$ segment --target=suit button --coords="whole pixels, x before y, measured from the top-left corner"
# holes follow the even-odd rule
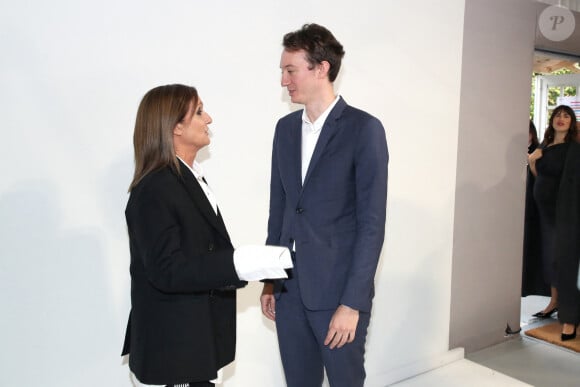
[[[208,247],[208,251],[210,252],[214,250],[214,245],[213,243],[209,243]]]
[[[296,211],[297,214],[302,214],[304,211],[304,209],[302,208],[297,208]]]

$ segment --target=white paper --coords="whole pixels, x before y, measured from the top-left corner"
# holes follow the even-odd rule
[[[234,265],[239,278],[246,281],[255,281],[265,279],[273,279],[288,278],[284,269],[289,269],[293,267],[291,257],[288,248],[279,246],[247,245],[236,249],[234,253]]]

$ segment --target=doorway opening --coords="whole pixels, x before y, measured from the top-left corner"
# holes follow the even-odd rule
[[[536,51],[534,57],[530,110],[530,121],[537,131],[537,140],[541,143],[548,125],[551,113],[558,105],[569,105],[575,112],[577,117],[580,117],[580,57],[572,56],[541,51]],[[521,320],[520,324],[523,331],[555,322],[557,318],[557,312],[545,319],[532,316],[542,310],[550,303],[550,286],[546,284],[542,267],[541,237],[539,223],[539,217],[533,196],[533,190],[534,178],[528,169],[528,175],[526,181],[526,203],[522,289]],[[529,144],[531,151],[534,147]]]

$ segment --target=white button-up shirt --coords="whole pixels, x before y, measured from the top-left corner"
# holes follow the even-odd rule
[[[330,112],[339,100],[339,96],[337,96],[333,102],[329,106],[314,122],[311,122],[306,113],[306,109],[303,110],[302,119],[302,163],[302,180],[303,184],[315,148],[323,126]]]
[[[217,202],[215,195],[207,183],[204,178],[204,174],[203,169],[200,164],[194,160],[192,167],[189,165],[178,156],[177,156],[180,161],[189,168],[192,173],[196,179],[199,183],[207,198],[214,210],[217,216],[218,211]]]

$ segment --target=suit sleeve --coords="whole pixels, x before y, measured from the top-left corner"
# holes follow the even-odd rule
[[[213,250],[206,240],[201,239],[204,233],[203,228],[212,226],[199,222],[200,232],[191,236],[196,239],[196,248],[184,251],[182,238],[183,234],[177,213],[178,209],[172,204],[171,193],[159,187],[141,190],[133,199],[132,205],[127,208],[126,215],[133,260],[138,258],[142,262],[148,281],[156,288],[163,292],[170,293],[189,293],[214,289],[239,287],[243,285],[236,275],[233,260],[233,248]]]
[[[372,299],[374,295],[374,278],[384,239],[386,215],[387,185],[388,169],[388,152],[384,128],[378,119],[370,116],[361,129],[355,153],[356,205],[356,238],[353,251],[354,255],[340,303],[361,311],[370,312]]]
[[[279,144],[278,141],[278,134],[280,123],[278,123],[274,137],[272,150],[271,167],[270,194],[268,228],[268,233],[266,243],[268,245],[279,245],[286,246],[286,244],[280,243],[286,196],[281,180],[278,162],[278,156],[277,152]]]

